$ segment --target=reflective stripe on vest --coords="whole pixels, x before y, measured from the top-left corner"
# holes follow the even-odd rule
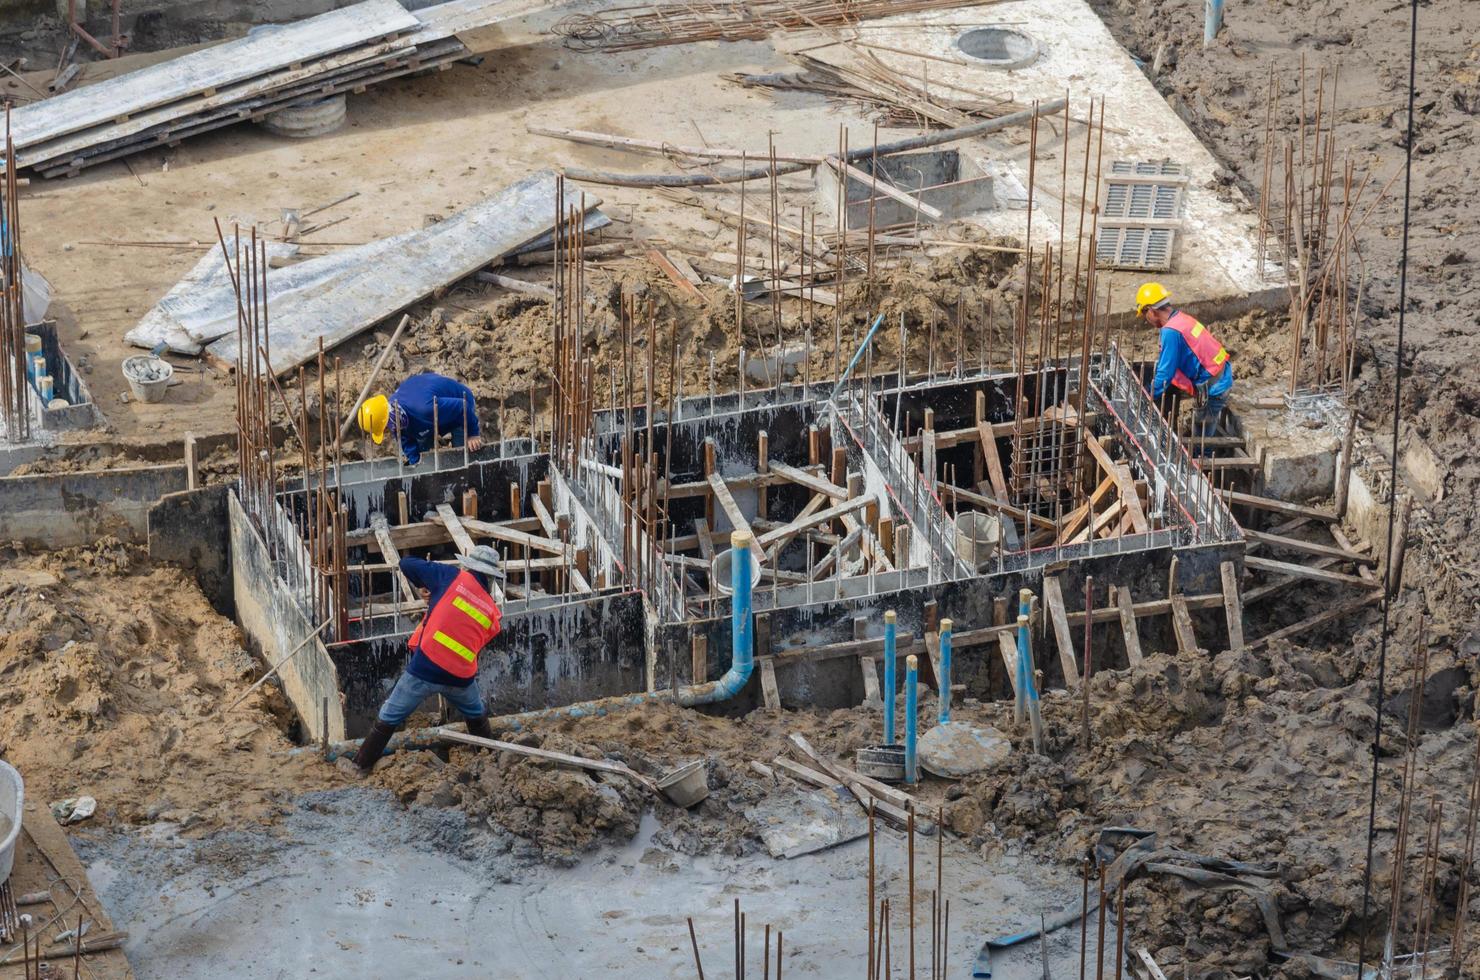
[[[1228,352],[1206,327],[1188,314],[1179,311],[1168,320],[1165,326],[1177,331],[1200,364],[1211,377],[1218,377],[1229,358]],[[1174,375],[1171,384],[1190,395],[1194,390],[1194,383],[1179,369]]]
[[[459,678],[475,676],[477,653],[500,632],[501,616],[498,607],[472,574],[465,570],[460,572],[439,600],[431,609],[411,637],[410,646],[419,650],[438,667]],[[423,635],[430,635],[430,640],[423,642]]]
[[[433,641],[439,643],[463,659],[471,663],[476,663],[476,653],[467,647],[441,631],[436,631],[433,636]]]

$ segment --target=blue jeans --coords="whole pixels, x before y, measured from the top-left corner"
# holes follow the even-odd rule
[[[430,683],[403,671],[389,696],[379,710],[378,718],[381,722],[398,727],[419,707],[424,700],[434,695],[443,695],[467,720],[486,716],[486,709],[476,680],[465,686],[442,685]]]
[[[1196,412],[1195,435],[1207,436],[1211,437],[1216,434],[1217,427],[1228,399],[1228,390],[1218,394],[1209,394],[1206,403]]]

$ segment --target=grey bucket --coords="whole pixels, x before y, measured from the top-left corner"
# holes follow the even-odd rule
[[[1000,526],[998,518],[980,512],[966,511],[958,514],[955,519],[956,549],[960,558],[974,569],[978,570],[995,555],[1000,539]]]
[[[657,783],[658,787],[671,802],[678,806],[686,809],[698,804],[708,796],[706,759],[701,758],[681,766],[661,778]]]

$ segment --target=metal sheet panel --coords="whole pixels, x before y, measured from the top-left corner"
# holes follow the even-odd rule
[[[18,148],[112,121],[257,76],[276,69],[353,48],[378,38],[419,29],[423,24],[394,0],[368,0],[291,24],[255,30],[246,37],[204,49],[13,110],[12,130]]]
[[[450,283],[465,277],[553,228],[557,212],[555,174],[547,169],[525,178],[500,192],[429,227],[299,264],[290,270],[275,270],[268,275],[269,336],[273,367],[280,375],[315,356],[319,338],[330,348]],[[233,366],[239,355],[234,331],[209,344],[207,353]],[[281,273],[292,272],[298,288],[280,289]],[[584,203],[587,208],[598,207],[600,199],[586,193]]]

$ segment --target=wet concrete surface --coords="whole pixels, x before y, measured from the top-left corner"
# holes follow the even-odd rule
[[[595,853],[571,869],[553,869],[535,863],[527,847],[504,833],[468,825],[461,811],[402,806],[382,791],[356,788],[309,795],[296,800],[279,823],[259,831],[226,831],[191,840],[166,822],[138,830],[79,835],[74,842],[109,913],[131,935],[125,950],[140,979],[231,975],[235,978],[324,977],[565,977],[594,974],[684,978],[696,977],[685,918],[692,915],[707,976],[730,976],[734,960],[734,900],[748,917],[747,974],[760,976],[764,925],[785,933],[785,976],[858,977],[865,976],[867,839],[790,860],[773,859],[761,851],[744,856],[685,856],[653,845],[658,821],[649,814],[631,843]],[[1016,932],[1081,899],[1079,881],[1068,871],[1010,857],[986,861],[954,839],[946,840],[944,888],[952,903],[947,977],[967,977],[983,938]],[[878,838],[879,894],[891,897],[894,969],[907,976],[906,847],[904,835],[885,830]],[[917,836],[917,970],[929,970],[930,892],[935,886],[935,840]],[[1036,939],[995,959],[993,976],[1005,980],[1044,976]],[[1063,977],[1077,970],[1079,929],[1069,926],[1050,942],[1050,971]]]

